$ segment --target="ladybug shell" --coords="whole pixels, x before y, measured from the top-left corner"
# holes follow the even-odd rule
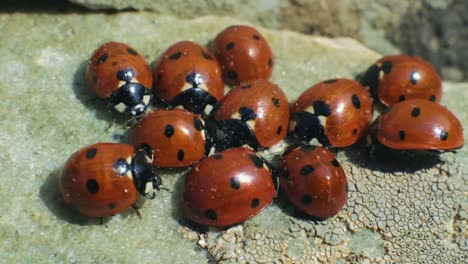
[[[232,148],[211,156],[203,160],[191,170],[186,179],[183,189],[183,202],[184,212],[187,217],[195,222],[205,225],[222,227],[240,223],[257,214],[269,205],[276,194],[276,190],[271,173],[261,158],[252,151],[246,148]]]
[[[270,147],[277,143],[286,136],[290,119],[289,104],[287,97],[280,87],[266,80],[258,79],[259,80],[249,81],[244,83],[231,89],[221,101],[214,116],[217,121],[229,119],[242,119],[242,112],[254,113],[254,119],[246,122],[253,131],[259,143],[263,147]]]
[[[463,129],[461,124],[454,114],[444,107],[436,103],[422,99],[412,99],[395,104],[388,110],[380,115],[373,125],[377,131],[377,140],[387,147],[394,149],[421,150],[449,150],[462,147],[464,143]]]
[[[206,140],[205,127],[204,121],[200,117],[200,116],[188,111],[180,109],[174,109],[170,110],[158,109],[144,116],[134,128],[131,137],[131,142],[135,147],[148,146],[154,151],[153,165],[160,167],[181,167],[191,165],[197,162],[204,157]]]
[[[109,42],[104,44],[94,51],[90,59],[85,75],[86,80],[88,84],[98,97],[104,99],[109,97],[126,82],[119,77],[119,71],[123,70],[132,69],[134,75],[131,81],[133,83],[138,83],[147,89],[150,89],[153,81],[151,71],[145,59],[133,48],[125,44],[117,42]]]
[[[208,50],[195,42],[187,41],[182,41],[176,43],[168,48],[160,57],[153,71],[154,81],[154,92],[157,97],[164,101],[169,101],[173,99],[182,92],[196,86],[205,90],[212,96],[219,100],[224,96],[224,84],[222,80],[220,66],[214,55]],[[189,83],[190,75],[195,76],[196,73],[196,84]]]
[[[134,148],[128,144],[108,143],[99,143],[82,148],[76,152],[67,160],[62,169],[59,179],[59,190],[65,202],[71,205],[84,215],[92,217],[103,217],[117,214],[129,208],[138,199],[138,193],[133,181],[130,166],[134,152]]]
[[[237,85],[242,82],[258,79],[269,79],[272,74],[274,56],[269,45],[263,36],[253,27],[242,25],[228,27],[218,34],[214,41],[214,51],[221,65],[223,73],[223,78],[228,85]]]
[[[319,147],[304,146],[294,149],[283,155],[281,172],[280,185],[291,202],[298,208],[308,214],[319,219],[325,219],[337,214],[344,206],[348,197],[347,178],[343,169],[336,159],[334,154],[324,147]]]
[[[391,56],[386,56],[380,59],[372,66],[368,69],[361,81],[365,86],[369,86],[374,97],[386,106],[390,106],[400,101],[419,98],[436,102],[440,102],[442,94],[442,86],[440,76],[431,64],[422,58],[403,55],[393,55]]]
[[[331,145],[337,147],[345,147],[353,144],[359,140],[363,136],[364,136],[373,116],[373,112],[372,99],[368,91],[359,83],[353,80],[340,78],[342,79],[334,79],[321,82],[309,88],[298,98],[293,107],[293,112],[302,112],[307,111],[319,116],[319,118]]]

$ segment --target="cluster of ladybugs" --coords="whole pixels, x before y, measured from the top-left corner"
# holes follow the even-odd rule
[[[165,168],[193,166],[186,178],[183,191],[183,206],[186,217],[200,224],[216,226],[229,226],[243,221],[255,215],[271,203],[278,190],[277,180],[288,197],[297,208],[318,219],[325,219],[338,213],[347,201],[347,179],[344,171],[329,148],[350,146],[368,134],[373,147],[382,146],[394,149],[419,150],[452,150],[463,146],[463,133],[461,124],[450,111],[436,103],[441,100],[441,79],[431,65],[424,60],[403,55],[383,57],[367,70],[359,82],[348,79],[334,79],[321,82],[307,89],[293,104],[291,109],[285,94],[278,86],[270,82],[274,58],[268,43],[256,29],[248,26],[231,26],[219,33],[213,43],[214,53],[194,42],[184,41],[172,45],[161,56],[153,70],[136,50],[122,43],[110,42],[99,47],[92,55],[86,73],[86,80],[98,97],[106,100],[111,108],[130,115],[136,122],[131,131],[130,144],[100,143],[85,147],[72,155],[63,167],[59,180],[59,188],[64,200],[84,215],[95,217],[114,215],[127,209],[135,203],[140,194],[152,199],[162,183],[154,167]],[[290,148],[281,156],[282,164],[275,168],[254,151],[272,147],[288,135],[300,145]],[[370,125],[373,115],[373,98],[388,108]],[[317,139],[324,147],[316,147],[309,144],[312,139]],[[234,87],[225,95],[223,81]],[[156,110],[146,113],[147,109],[154,100]]]

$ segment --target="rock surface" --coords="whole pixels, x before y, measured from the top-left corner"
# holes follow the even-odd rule
[[[419,169],[412,164],[379,163],[369,161],[362,145],[338,152],[338,158],[348,174],[350,184],[350,199],[344,210],[334,218],[319,223],[297,215],[283,197],[253,219],[227,230],[210,230],[203,232],[185,221],[180,212],[180,189],[183,179],[182,170],[162,172],[163,184],[172,191],[162,191],[155,200],[146,202],[140,210],[142,218],[131,212],[106,219],[103,226],[99,220],[85,219],[62,205],[56,187],[56,178],[64,161],[80,147],[102,141],[125,141],[126,131],[123,126],[113,125],[107,129],[113,118],[87,89],[83,77],[86,60],[97,46],[109,40],[126,42],[141,52],[150,61],[154,61],[165,48],[176,41],[187,39],[206,44],[226,26],[243,22],[229,18],[203,17],[191,20],[162,16],[152,13],[87,14],[33,13],[0,13],[0,27],[3,34],[0,67],[0,96],[3,100],[0,115],[0,163],[2,188],[0,192],[0,237],[0,256],[7,263],[58,262],[100,263],[117,262],[167,263],[248,262],[252,263],[379,262],[410,262],[463,263],[468,248],[467,209],[468,154],[465,147],[456,154],[448,153],[441,155],[442,163],[432,164],[430,160]],[[270,43],[277,56],[272,80],[283,88],[292,101],[305,89],[320,80],[337,77],[353,78],[380,56],[354,40],[344,38],[330,39],[259,28]],[[445,83],[443,103],[449,106],[466,126],[468,122],[467,104],[468,84]]]
[[[360,40],[368,46],[384,54],[391,54],[403,52],[425,57],[437,66],[445,78],[455,81],[467,80],[468,65],[466,51],[468,44],[468,30],[466,26],[467,20],[465,15],[468,10],[468,2],[464,0],[435,0],[413,1],[363,0],[264,0],[260,1],[250,0],[223,0],[219,1],[211,0],[174,1],[154,0],[142,0],[130,2],[125,0],[68,0],[72,2],[94,10],[121,10],[125,9],[148,10],[162,14],[168,14],[184,18],[194,18],[203,15],[227,15],[249,21],[270,28],[282,29],[284,28],[306,33],[318,34],[326,36],[347,36]]]

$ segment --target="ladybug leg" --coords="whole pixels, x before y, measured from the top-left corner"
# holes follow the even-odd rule
[[[141,220],[142,218],[142,216],[139,210],[139,206],[135,204],[132,204],[132,207],[135,211],[137,215]]]

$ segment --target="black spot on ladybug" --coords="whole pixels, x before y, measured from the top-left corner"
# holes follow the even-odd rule
[[[262,168],[264,163],[262,159],[256,155],[254,154],[249,154],[249,156],[252,161],[257,168]]]
[[[269,58],[268,65],[270,68],[274,66],[273,65],[274,63],[272,58]]]
[[[97,84],[97,80],[98,81],[96,76],[93,76],[92,79],[93,83],[96,84]]]
[[[332,165],[336,167],[340,167],[340,166],[339,162],[335,159],[334,158],[331,162]]]
[[[259,205],[260,201],[258,198],[254,198],[253,200],[252,198],[251,204],[251,208],[255,208]]]
[[[433,95],[431,96],[430,96],[429,100],[435,102],[436,101],[436,97],[437,96]]]
[[[87,190],[92,194],[94,194],[98,192],[99,190],[99,186],[98,182],[94,179],[89,179],[88,181],[87,179],[86,186]]]
[[[202,131],[204,126],[202,122],[199,118],[195,117],[194,118],[194,126],[196,130],[201,131]]]
[[[399,99],[398,99],[400,102],[405,100],[405,96],[404,95],[400,95]]]
[[[280,133],[281,135],[282,130],[282,126],[279,126],[276,133],[279,135]]]
[[[448,132],[444,130],[442,130],[440,134],[440,138],[442,141],[446,141],[448,138]]]
[[[109,55],[108,53],[105,53],[101,55],[98,59],[98,63],[101,64],[102,64],[108,59]]]
[[[91,159],[95,157],[97,153],[97,149],[96,148],[93,148],[89,149],[86,153],[86,157],[89,159]]]
[[[386,74],[390,73],[392,69],[393,63],[389,61],[385,61],[384,63],[383,61],[381,68],[385,74]]]
[[[318,100],[313,102],[314,113],[317,115],[328,116],[331,114],[331,110],[329,105],[324,102],[326,101]]]
[[[135,56],[139,54],[135,51],[135,50],[131,48],[127,48],[127,52],[132,55]]]
[[[304,205],[308,205],[312,203],[312,197],[308,195],[303,195],[301,198],[301,203]]]
[[[209,60],[213,60],[212,56],[206,52],[204,51],[202,51],[202,55],[205,59]]]
[[[239,113],[242,121],[245,122],[249,121],[250,120],[254,120],[256,117],[256,113],[251,109],[247,107],[240,107],[239,109]]]
[[[272,101],[275,106],[275,107],[279,108],[280,104],[279,106],[279,99],[275,98],[272,98]]]
[[[114,61],[110,64],[113,66],[119,65],[118,64],[118,62],[116,61]]]
[[[223,155],[218,153],[219,154],[215,154],[213,155],[214,159],[215,159],[219,160],[223,158]]]
[[[114,209],[118,206],[114,203],[109,203],[108,206],[109,209]]]
[[[411,84],[415,85],[416,84],[417,84],[420,79],[420,74],[416,71],[412,71],[414,72],[411,72],[410,76],[410,80]]]
[[[238,178],[236,177],[234,177],[230,179],[230,183],[232,188],[235,189],[240,189],[240,183]]]
[[[236,80],[238,77],[237,73],[235,71],[231,70],[227,72],[227,76],[229,79]]]
[[[420,114],[420,108],[418,107],[416,107],[412,110],[411,115],[413,117],[418,117]]]
[[[184,156],[185,154],[183,150],[181,149],[179,149],[178,153],[177,158],[179,161],[183,161],[184,160]]]
[[[208,219],[213,220],[213,221],[217,219],[217,214],[213,209],[209,209],[205,211],[205,215]]]
[[[167,124],[165,128],[165,129],[164,133],[167,138],[168,138],[172,137],[175,131],[174,127],[170,124]]]
[[[303,176],[305,176],[313,172],[314,170],[314,168],[310,165],[306,165],[302,167],[300,171],[300,174]]]
[[[177,52],[169,56],[169,59],[173,60],[177,60],[181,57],[182,53],[181,52]]]
[[[251,85],[245,84],[247,85],[244,85],[240,86],[241,88],[246,89],[251,88]]]
[[[405,131],[401,130],[400,132],[399,130],[399,136],[400,140],[404,140],[405,138]]]
[[[260,40],[260,37],[257,35],[253,35],[253,37],[252,35],[253,39],[258,40]]]
[[[287,179],[290,177],[290,172],[286,170],[283,175],[284,178]]]
[[[331,84],[336,82],[339,80],[335,79],[330,79],[322,82],[326,84]]]
[[[358,129],[356,128],[354,128],[352,133],[354,134],[352,135],[356,135],[358,131]]]
[[[234,48],[235,44],[234,42],[230,42],[226,45],[226,49],[229,50],[233,48]]]
[[[355,94],[353,94],[351,99],[353,104],[355,107],[355,108],[359,109],[361,106],[361,104],[359,99],[357,95]]]

